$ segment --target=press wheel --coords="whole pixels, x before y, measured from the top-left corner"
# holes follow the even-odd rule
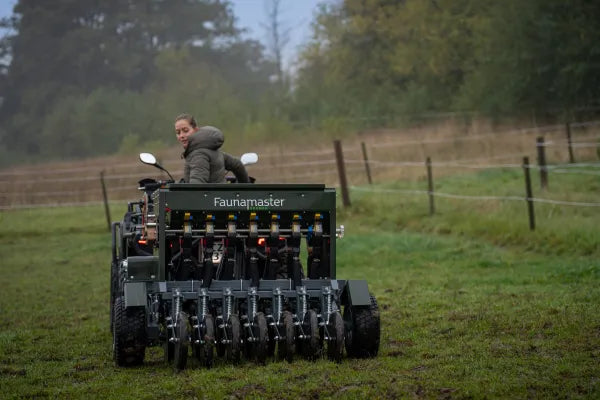
[[[253,357],[258,363],[263,364],[265,363],[268,353],[268,330],[266,318],[262,312],[258,312],[254,319],[254,324],[252,328],[255,340],[252,344],[252,349]]]
[[[189,343],[189,331],[188,314],[181,311],[177,317],[177,322],[175,330],[176,339],[173,349],[173,354],[174,370],[179,371],[185,369],[187,362]]]
[[[316,311],[311,309],[306,314],[304,320],[303,328],[305,335],[310,336],[302,341],[302,347],[304,356],[310,360],[316,360],[321,355],[322,349],[322,343],[318,321],[318,319]]]
[[[280,359],[284,359],[292,363],[294,354],[296,352],[295,337],[295,328],[292,314],[288,311],[285,311],[282,316],[282,325],[281,332],[284,337],[278,344],[278,355]]]
[[[229,338],[230,342],[225,345],[225,355],[226,359],[234,363],[238,363],[240,359],[241,349],[241,327],[238,315],[231,315],[228,323],[226,328],[228,340]]]
[[[344,344],[344,323],[342,317],[338,310],[330,315],[329,323],[327,327],[329,335],[329,340],[327,340],[327,354],[329,359],[336,362],[341,362],[343,354]]]
[[[215,329],[213,317],[209,314],[204,317],[204,324],[201,330],[202,338],[197,338],[204,343],[196,345],[196,355],[200,363],[207,368],[211,368],[213,364],[214,360],[215,342]]]

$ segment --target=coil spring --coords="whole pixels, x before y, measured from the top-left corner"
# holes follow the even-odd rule
[[[224,321],[228,321],[229,317],[233,314],[233,297],[230,289],[226,287],[224,295],[224,302],[223,306],[224,310]]]
[[[206,291],[207,290],[203,288],[200,292],[200,308],[201,316],[203,317],[207,315],[208,313],[208,295]]]
[[[179,289],[176,289],[174,297],[174,313],[173,317],[176,322],[178,316],[180,312],[181,304],[181,297],[182,297],[180,292]]]
[[[308,306],[307,295],[306,290],[304,286],[303,286],[299,288],[298,293],[298,318],[302,321],[308,310]]]
[[[333,306],[333,294],[331,290],[331,287],[328,286],[323,288],[322,296],[322,308],[321,312],[323,316],[324,316],[327,323],[329,322],[329,318],[330,316],[333,312],[334,311]]]
[[[251,287],[249,290],[248,297],[248,315],[249,319],[253,320],[256,315],[258,311],[257,291],[255,287]]]
[[[273,313],[275,317],[276,322],[279,322],[280,319],[283,311],[283,296],[280,288],[276,288],[275,290],[274,288],[273,309]]]

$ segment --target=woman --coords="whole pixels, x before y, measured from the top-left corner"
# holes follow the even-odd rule
[[[248,183],[249,179],[246,169],[240,160],[220,150],[224,140],[224,135],[219,129],[209,126],[198,127],[195,118],[188,114],[181,114],[175,118],[175,131],[177,139],[182,145],[184,149],[182,156],[185,160],[183,181],[187,183],[226,183],[225,177],[228,170],[236,176],[237,182],[242,183]]]

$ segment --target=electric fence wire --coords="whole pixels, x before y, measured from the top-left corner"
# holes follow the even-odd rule
[[[337,178],[338,172],[336,169],[332,169],[328,170],[322,171],[317,171],[308,173],[300,174],[296,174],[288,178],[292,179],[310,177],[316,176],[331,175],[335,175]],[[346,169],[346,172],[364,171],[365,170],[361,167],[357,167],[359,168],[350,168]]]
[[[536,198],[532,198],[516,196],[481,196],[461,195],[439,192],[431,192],[424,190],[411,190],[389,189],[363,188],[364,187],[351,186],[350,189],[355,191],[383,193],[430,195],[440,197],[469,200],[496,200],[519,201],[531,201],[541,203],[545,203],[557,205],[562,205],[588,207],[600,207],[600,203],[563,201],[559,200]]]
[[[600,147],[600,138],[589,138],[593,140],[598,140],[595,142],[579,142],[571,141],[570,146],[574,148],[587,148]],[[570,145],[567,139],[563,141],[552,141],[541,143],[536,143],[536,147],[562,147]]]
[[[565,174],[576,174],[591,175],[595,175],[600,176],[600,171],[574,171],[558,169],[553,170],[554,173]]]
[[[457,163],[467,163],[492,160],[509,159],[513,158],[514,159],[518,159],[528,155],[530,153],[511,153],[509,154],[503,154],[494,156],[490,156],[475,158],[456,160]]]
[[[25,209],[48,208],[73,207],[96,206],[104,204],[102,201],[89,201],[87,202],[77,202],[55,203],[33,204],[26,204],[4,205],[0,205],[0,210],[8,210]],[[107,203],[117,205],[122,205],[122,200],[111,200]]]
[[[89,172],[87,171],[97,172],[107,166],[104,163],[103,165],[91,166],[46,170],[49,167],[44,167],[43,175],[58,175],[67,173],[82,172]],[[38,169],[29,169],[21,171],[6,171],[0,172],[0,176],[9,176],[38,175],[41,171]],[[140,162],[136,163],[116,164],[110,165],[110,169],[129,169],[133,168],[140,167]]]
[[[484,165],[464,164],[456,162],[432,162],[430,166],[437,167],[452,167],[474,169],[510,168],[522,167],[522,164],[490,164]],[[369,160],[368,163],[376,167],[397,166],[420,167],[425,166],[425,162],[399,161],[401,162],[387,161]],[[351,164],[355,164],[359,163],[364,164],[364,160],[346,160],[345,162]]]
[[[372,148],[394,146],[413,145],[432,144],[453,143],[463,141],[477,141],[483,138],[495,137],[500,138],[504,135],[511,135],[535,133],[539,133],[550,132],[564,129],[564,125],[551,125],[543,127],[520,129],[472,135],[464,137],[449,138],[437,139],[404,141],[380,143],[371,145]]]
[[[99,186],[98,188],[77,190],[78,191],[55,191],[39,192],[35,191],[23,192],[24,191],[16,192],[0,192],[0,195],[12,194],[15,195],[25,195],[28,197],[34,197],[57,196],[73,196],[92,193],[101,194],[101,189]],[[132,191],[136,188],[128,184],[128,186],[115,186],[106,188],[108,192],[117,192],[125,190],[130,190]]]
[[[294,156],[313,156],[330,155],[334,154],[333,150],[317,150],[319,151],[305,152],[298,152],[276,153],[269,153],[260,155],[261,158],[284,158]]]
[[[45,177],[41,176],[36,176],[35,179],[28,179],[20,181],[23,183],[41,183],[39,182],[48,183],[71,182],[75,182],[96,181],[99,179],[98,176],[75,177],[61,178],[55,178],[49,179]],[[131,178],[135,178],[139,179],[141,174],[137,174],[105,175],[103,180],[115,180]],[[8,185],[12,183],[12,181],[0,181],[0,185]],[[178,175],[183,173],[183,170],[179,171],[175,171],[172,173]]]
[[[600,163],[577,163],[571,164],[549,165],[543,167],[533,164],[528,165],[512,163],[508,164],[485,164],[481,165],[471,164],[464,164],[464,161],[451,161],[447,162],[433,162],[430,164],[434,167],[451,167],[473,169],[525,168],[534,169],[541,169],[543,168],[550,171],[555,169],[568,167],[566,168],[587,167],[600,168]],[[401,161],[388,161],[370,160],[366,163],[376,168],[395,166],[422,167],[426,165],[426,162]],[[349,164],[364,164],[365,160],[355,160],[351,159],[344,161]],[[578,172],[585,173],[585,171],[575,171]]]
[[[555,164],[550,167],[555,168],[583,168],[581,167],[590,168],[600,168],[600,163],[573,163],[571,164]]]
[[[592,126],[596,126],[600,125],[600,121],[587,121],[583,122],[576,122],[570,123],[570,126],[573,128],[579,128]]]
[[[294,167],[314,166],[331,165],[335,165],[336,161],[334,158],[329,160],[309,161],[304,162],[290,163],[280,164],[268,165],[264,165],[253,167],[253,170],[268,169],[278,168],[277,169],[283,168]]]

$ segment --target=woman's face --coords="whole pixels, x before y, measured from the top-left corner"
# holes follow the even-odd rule
[[[188,147],[188,139],[191,134],[195,133],[199,129],[192,127],[189,121],[185,119],[182,119],[175,122],[175,132],[177,139],[182,145],[184,149]]]

